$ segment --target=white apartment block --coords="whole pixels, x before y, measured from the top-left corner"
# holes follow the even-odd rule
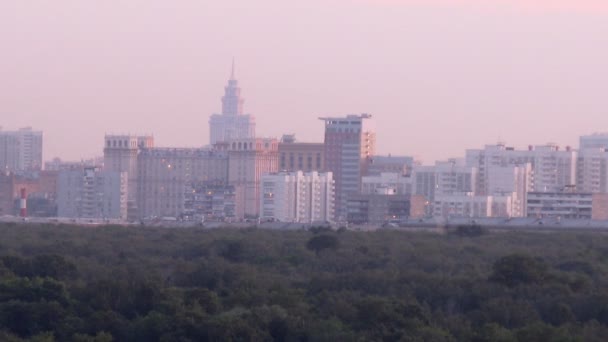
[[[408,194],[412,194],[413,190],[412,178],[408,176],[405,176],[401,173],[384,172],[377,175],[362,177],[362,181],[361,194],[377,194],[379,189],[383,189],[390,188],[395,189],[395,194],[401,195]]]
[[[454,159],[447,160],[449,161],[438,162],[433,166],[415,166],[412,173],[413,193],[419,195],[423,195],[429,203],[427,214],[432,215],[435,200],[438,196],[451,195],[455,195],[467,193],[474,193],[476,188],[477,168],[466,166],[462,160]]]
[[[128,176],[126,172],[115,172],[101,171],[97,168],[86,168],[82,170],[60,171],[57,184],[57,196],[58,216],[69,218],[127,219],[127,214]]]
[[[284,172],[262,175],[262,189],[260,197],[261,218],[276,219],[282,222],[304,222],[309,223],[317,221],[332,221],[334,216],[334,206],[335,192],[333,176],[331,172],[319,173],[315,171],[304,173],[300,171],[294,172]]]
[[[578,192],[601,193],[608,193],[608,133],[596,133],[591,135],[581,136],[577,164],[577,174],[576,189]]]
[[[489,176],[487,171],[490,166],[512,166],[523,165],[529,163],[532,167],[533,172],[532,191],[558,191],[575,184],[576,178],[576,168],[577,152],[568,147],[562,151],[556,144],[550,144],[539,146],[531,146],[526,150],[516,150],[501,143],[494,145],[487,145],[482,149],[471,149],[466,151],[466,164],[471,167],[476,167],[478,171],[477,189],[476,193],[480,195],[490,195],[488,187]]]
[[[588,147],[579,151],[579,154],[577,166],[577,175],[576,190],[580,192],[597,193],[608,193],[608,151],[603,147]]]
[[[608,133],[604,132],[605,133],[596,133],[579,137],[579,150],[591,149],[604,148],[608,148]]]
[[[451,218],[479,218],[492,217],[493,197],[491,196],[477,196],[472,193],[465,193],[467,194],[445,195],[440,195],[435,197],[433,208],[433,217],[446,219]]]
[[[590,193],[570,192],[529,192],[527,202],[527,217],[544,218],[550,217],[554,218],[575,219],[592,219],[593,205],[594,195]]]
[[[526,217],[526,198],[527,192],[531,190],[532,170],[531,164],[527,163],[522,165],[511,165],[507,166],[491,165],[488,169],[487,193],[494,198],[494,206],[493,215],[496,217]],[[504,209],[499,210],[497,208],[499,201],[506,201],[507,199],[511,202],[503,205]]]
[[[34,171],[42,169],[42,158],[43,135],[41,131],[34,131],[29,126],[15,131],[2,131],[0,127],[0,172]]]

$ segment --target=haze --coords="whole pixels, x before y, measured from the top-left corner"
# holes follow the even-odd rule
[[[245,111],[256,116],[258,135],[279,137],[284,133],[296,133],[300,141],[322,141],[323,127],[317,116],[367,112],[375,115],[379,153],[407,154],[421,157],[426,162],[464,154],[463,150],[502,140],[518,147],[549,142],[575,146],[579,135],[608,129],[606,85],[608,78],[608,6],[599,1],[363,0],[313,0],[298,2],[273,0],[237,1],[182,0],[178,2],[153,0],[107,1],[21,1],[0,2],[0,125],[9,130],[30,125],[45,132],[45,158],[77,159],[101,155],[104,133],[151,133],[159,146],[200,146],[208,143],[208,115],[220,111],[220,98],[229,75],[232,57],[236,57],[236,74],[246,100]]]

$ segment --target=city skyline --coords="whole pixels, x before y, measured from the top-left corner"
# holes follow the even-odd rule
[[[503,1],[491,6],[477,1],[450,2],[340,0],[291,5],[276,1],[223,3],[186,1],[179,6],[165,6],[163,1],[136,1],[115,11],[116,6],[67,2],[34,5],[23,2],[1,4],[0,18],[6,28],[0,31],[7,52],[0,64],[3,76],[0,91],[2,125],[6,131],[28,126],[45,132],[45,161],[57,156],[69,161],[101,155],[103,136],[107,133],[153,134],[160,146],[203,146],[209,140],[207,125],[210,114],[220,112],[223,86],[230,73],[230,60],[236,56],[239,82],[247,102],[247,111],[256,117],[258,136],[280,137],[284,133],[295,133],[299,141],[322,142],[323,128],[317,117],[371,112],[377,122],[378,154],[415,155],[426,164],[463,154],[467,148],[476,148],[502,140],[518,148],[550,142],[575,147],[579,136],[608,130],[607,101],[600,90],[608,72],[604,65],[608,52],[603,48],[608,32],[605,5],[586,1],[536,2],[533,10],[522,1]],[[217,20],[218,14],[230,13],[229,20]]]

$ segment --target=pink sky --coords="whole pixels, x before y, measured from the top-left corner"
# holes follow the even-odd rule
[[[45,131],[45,160],[57,156],[68,159],[101,155],[103,133],[153,133],[159,146],[201,146],[208,141],[208,115],[220,111],[220,100],[233,56],[237,59],[237,76],[243,89],[246,112],[256,115],[259,135],[278,136],[287,132],[296,133],[300,140],[321,140],[323,127],[317,116],[367,112],[375,115],[379,153],[419,155],[426,162],[464,154],[464,149],[479,147],[500,139],[518,147],[549,142],[576,146],[579,135],[597,131],[608,131],[608,64],[608,11],[601,1],[446,0],[316,0],[297,2],[278,0],[201,1],[119,0],[96,1],[64,0],[45,1],[24,0],[0,2],[0,125],[9,130],[28,125]]]
[[[604,11],[608,10],[608,3],[603,0],[343,0],[366,5],[384,5],[407,6],[417,5],[426,6],[444,6],[477,8],[499,10],[511,9],[512,10],[530,10],[539,12],[556,11],[574,11],[589,12]]]

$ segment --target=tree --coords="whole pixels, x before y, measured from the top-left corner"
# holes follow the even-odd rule
[[[530,256],[518,254],[513,254],[504,257],[495,262],[493,266],[493,272],[489,280],[500,283],[509,287],[513,287],[520,284],[540,283],[545,279],[547,266],[542,262]]]
[[[318,255],[323,250],[329,249],[336,250],[339,246],[339,241],[336,236],[327,234],[319,235],[313,237],[309,239],[306,245],[307,249],[314,251]]]

